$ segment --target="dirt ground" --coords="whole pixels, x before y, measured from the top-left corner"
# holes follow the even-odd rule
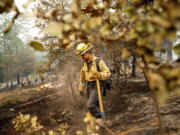
[[[83,103],[76,105],[71,101],[69,96],[64,86],[54,89],[39,90],[39,88],[28,89],[15,92],[11,92],[6,95],[5,92],[1,92],[0,97],[3,96],[3,98],[0,98],[0,135],[18,135],[20,134],[13,129],[12,119],[17,116],[19,112],[26,114],[36,115],[41,125],[43,125],[47,131],[51,129],[54,130],[62,123],[66,123],[70,126],[67,131],[67,135],[74,135],[77,130],[85,131],[85,125],[83,121],[86,113],[86,109]],[[123,89],[112,88],[103,99],[106,112],[106,118],[110,120],[112,124],[109,128],[118,135],[158,135],[158,123],[152,98],[151,93],[148,89],[146,81],[140,78],[130,78],[127,83]],[[170,100],[165,104],[160,107],[160,111],[165,134],[168,135],[180,135],[180,97],[172,96]],[[105,129],[100,130],[100,135],[110,135],[110,133]],[[77,99],[81,99],[80,95]],[[14,98],[11,100],[6,100]]]

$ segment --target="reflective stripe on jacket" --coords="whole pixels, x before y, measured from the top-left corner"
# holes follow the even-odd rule
[[[88,66],[86,62],[84,62],[84,64],[82,68],[81,67],[80,79],[79,90],[82,91],[84,90],[85,86],[87,81],[94,81],[96,80],[91,78],[93,78],[92,75],[93,75],[92,73],[97,71],[95,67],[96,67],[96,59],[98,59],[94,56],[92,56],[92,67],[91,65],[89,72],[88,70]],[[100,77],[99,80],[105,80],[109,78],[111,74],[109,69],[105,63],[101,58],[98,64],[99,64],[100,73]]]

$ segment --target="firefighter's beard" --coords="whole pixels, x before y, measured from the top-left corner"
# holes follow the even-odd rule
[[[88,58],[83,58],[85,62],[89,63],[88,62],[91,60]]]
[[[88,54],[83,55],[82,57],[84,61],[88,63],[92,61],[92,56],[91,55],[87,53]]]

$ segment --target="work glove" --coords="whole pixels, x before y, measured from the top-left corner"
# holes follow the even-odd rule
[[[100,79],[100,74],[101,76],[100,72],[92,72],[92,76],[91,79]]]
[[[80,90],[82,91],[79,92],[80,96],[84,96],[84,91]]]

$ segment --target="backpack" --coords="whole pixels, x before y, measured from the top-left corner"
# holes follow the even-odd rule
[[[109,91],[112,86],[112,78],[110,76],[108,79],[104,80],[102,80],[103,84],[104,84],[106,90],[107,88]],[[100,58],[96,59],[96,63],[97,71],[100,72],[99,63],[100,59],[98,59]]]

